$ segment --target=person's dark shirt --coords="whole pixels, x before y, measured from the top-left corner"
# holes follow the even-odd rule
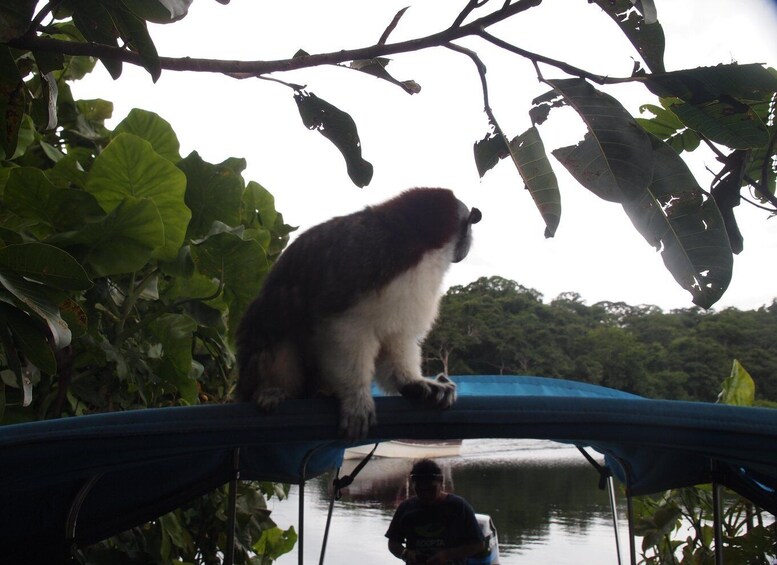
[[[400,504],[385,535],[390,539],[405,543],[407,548],[416,551],[426,560],[441,549],[456,547],[484,540],[482,532],[477,522],[474,511],[468,502],[459,496],[447,493],[441,502],[430,505],[423,505],[417,497],[411,497]],[[455,565],[465,565],[466,559],[449,562]]]

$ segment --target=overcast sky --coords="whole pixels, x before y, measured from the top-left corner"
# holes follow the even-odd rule
[[[575,182],[551,156],[561,190],[563,214],[555,239],[544,239],[544,224],[514,167],[505,160],[480,180],[472,156],[472,144],[487,133],[480,80],[470,59],[442,48],[395,56],[388,70],[399,80],[415,79],[423,89],[412,97],[392,84],[347,69],[328,67],[275,75],[282,80],[307,85],[307,89],[352,115],[358,126],[364,157],[376,167],[372,183],[361,190],[350,183],[342,157],[324,137],[303,127],[289,87],[256,79],[238,80],[218,75],[164,71],[155,85],[145,71],[127,65],[120,80],[113,82],[102,67],[72,88],[78,98],[103,98],[115,102],[111,128],[135,106],[154,111],[170,122],[178,135],[183,156],[194,150],[215,164],[229,157],[247,158],[246,180],[255,180],[271,191],[288,224],[305,227],[386,199],[411,186],[451,187],[464,202],[483,210],[483,221],[475,227],[476,242],[468,259],[452,267],[446,284],[466,284],[481,276],[500,275],[543,293],[546,302],[567,291],[579,293],[589,305],[601,300],[657,305],[667,309],[692,306],[690,294],[678,286],[656,253],[634,229],[619,205],[601,201]],[[160,55],[255,60],[288,58],[301,48],[311,54],[374,45],[398,9],[411,5],[390,38],[391,42],[436,32],[448,27],[466,1],[413,0],[264,2],[235,0],[225,7],[211,0],[197,0],[183,21],[151,29]],[[666,33],[666,70],[734,62],[777,64],[777,3],[769,0],[656,0],[659,19]],[[603,75],[629,76],[636,54],[617,26],[599,8],[583,0],[545,0],[542,5],[490,30],[513,44]],[[756,308],[777,298],[777,221],[743,203],[736,211],[746,248],[735,258],[732,284],[716,307]],[[508,138],[521,133],[530,125],[527,113],[532,99],[548,89],[538,83],[531,63],[475,40],[460,43],[478,52],[487,66],[491,105]],[[547,150],[579,142],[585,128],[570,109],[560,109],[540,129]],[[624,85],[606,89],[638,117],[640,104],[656,102],[652,94],[638,85]],[[691,167],[701,187],[708,188],[712,179],[705,167],[719,168],[710,153],[698,152]],[[562,72],[543,66],[544,78],[565,78]]]

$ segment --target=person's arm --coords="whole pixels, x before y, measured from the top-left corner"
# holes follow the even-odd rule
[[[399,540],[393,539],[388,539],[388,548],[391,553],[396,557],[400,559],[404,559],[405,553],[405,548],[403,544]]]

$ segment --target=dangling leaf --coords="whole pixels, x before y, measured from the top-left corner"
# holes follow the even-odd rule
[[[560,195],[558,183],[545,150],[542,140],[536,127],[532,126],[527,131],[511,140],[509,144],[510,154],[522,178],[546,224],[545,237],[553,237],[560,221],[561,210]]]
[[[348,174],[352,181],[359,187],[364,187],[370,183],[373,173],[373,166],[361,156],[361,145],[356,126],[351,116],[315,95],[304,91],[297,91],[294,96],[304,125],[309,129],[318,131],[333,143],[342,154],[346,162]]]
[[[614,20],[637,50],[647,66],[653,72],[665,72],[663,59],[665,46],[665,37],[662,27],[656,19],[655,7],[652,1],[639,3],[637,8],[631,0],[592,0]]]
[[[72,4],[73,14],[73,21],[79,31],[87,41],[117,47],[120,34],[116,27],[110,12],[103,3],[98,0],[80,0]],[[102,56],[101,61],[115,81],[120,77],[122,70],[122,64],[120,60]]]
[[[499,160],[506,157],[510,154],[508,145],[502,132],[492,124],[492,129],[487,133],[483,139],[476,142],[473,147],[476,167],[481,178],[500,161]]]
[[[146,22],[134,14],[121,2],[110,12],[121,37],[129,48],[139,54],[144,67],[150,74],[155,83],[161,75],[161,63],[155,46],[149,34]]]
[[[733,257],[723,219],[713,199],[704,195],[685,163],[668,145],[653,137],[652,141],[654,166],[649,184],[640,196],[622,201],[623,207],[634,225],[650,244],[660,251],[665,265],[678,283],[692,294],[694,303],[705,308],[711,307],[722,295],[730,282],[733,265]]]
[[[358,70],[389,82],[398,86],[404,90],[409,94],[418,94],[421,90],[420,85],[413,80],[399,81],[389,74],[386,68],[390,60],[386,58],[377,58],[373,59],[355,60],[349,64],[350,69]]]
[[[619,202],[639,197],[645,190],[652,174],[652,149],[650,139],[618,101],[610,96],[599,91],[582,79],[564,79],[547,81],[578,112],[588,127],[588,132],[578,145],[556,149],[553,154],[581,184],[605,200]]]

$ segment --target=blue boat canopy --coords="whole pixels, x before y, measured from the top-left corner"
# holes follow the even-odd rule
[[[337,439],[337,405],[333,399],[287,400],[274,415],[260,414],[251,404],[209,405],[102,414],[0,427],[0,554],[11,563],[57,563],[71,542],[85,546],[154,518],[233,479],[236,452],[238,448],[240,479],[299,483],[340,466],[347,443]],[[777,511],[777,410],[692,402],[652,400],[606,388],[564,380],[535,377],[471,376],[457,378],[459,398],[451,410],[433,410],[402,397],[376,397],[378,423],[362,443],[402,438],[424,439],[531,438],[560,441],[594,449],[605,455],[606,465],[632,495],[655,493],[666,489],[718,481],[773,513]]]

